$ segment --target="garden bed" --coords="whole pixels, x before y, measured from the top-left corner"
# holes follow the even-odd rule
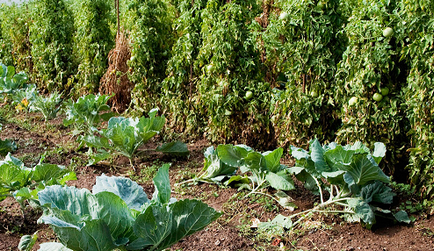
[[[412,225],[393,224],[389,222],[378,222],[372,230],[367,230],[358,223],[347,223],[335,215],[319,214],[306,221],[290,235],[278,236],[258,231],[253,225],[253,220],[258,219],[262,222],[273,219],[277,214],[289,215],[311,207],[319,198],[303,188],[301,184],[296,183],[296,189],[288,192],[298,207],[294,212],[284,209],[272,200],[255,195],[245,198],[243,192],[238,193],[236,189],[203,183],[175,186],[175,183],[191,178],[202,169],[204,158],[203,152],[210,144],[205,140],[189,142],[190,156],[181,158],[168,157],[160,153],[151,153],[134,159],[135,172],[130,168],[128,159],[121,157],[114,158],[109,162],[105,162],[92,166],[86,166],[87,161],[86,150],[76,151],[78,145],[70,135],[69,128],[63,126],[60,118],[46,123],[36,115],[19,115],[3,123],[3,129],[0,134],[1,139],[12,139],[17,143],[18,149],[13,155],[23,160],[28,167],[37,164],[41,155],[46,154],[45,162],[67,166],[76,170],[77,180],[68,182],[69,186],[91,189],[97,176],[103,174],[129,177],[139,183],[148,195],[152,195],[153,191],[152,179],[159,167],[164,163],[172,163],[170,170],[170,180],[172,188],[172,198],[197,198],[223,213],[222,217],[204,229],[182,240],[171,248],[171,250],[404,250],[434,250],[434,219],[424,214],[415,215],[416,220]],[[36,223],[42,212],[28,207],[23,218],[19,205],[12,197],[0,202],[0,250],[16,250],[22,235],[30,234],[39,231],[37,244],[57,239],[49,226]],[[290,166],[292,160],[284,157],[284,162]],[[148,146],[155,146],[157,142],[150,142]]]

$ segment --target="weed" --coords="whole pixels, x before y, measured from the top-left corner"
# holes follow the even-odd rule
[[[158,170],[164,163],[158,160],[157,160],[152,163],[152,165],[148,166],[145,164],[139,166],[140,171],[138,173],[131,170],[129,173],[131,179],[139,183],[144,183],[150,180],[152,180]]]
[[[428,236],[426,237],[434,238],[434,230],[431,229],[431,228],[423,226],[422,226],[417,230],[421,232],[422,232],[423,236]]]

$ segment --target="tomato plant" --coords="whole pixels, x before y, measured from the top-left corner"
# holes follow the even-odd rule
[[[199,114],[197,106],[195,105],[197,98],[196,94],[198,79],[200,72],[194,65],[198,55],[202,42],[201,33],[202,18],[201,13],[206,6],[206,0],[188,1],[190,0],[181,0],[177,6],[177,12],[179,17],[174,22],[176,40],[171,50],[171,57],[167,63],[167,67],[166,72],[167,76],[163,81],[161,85],[163,94],[160,98],[160,102],[164,109],[168,111],[167,122],[168,126],[178,131],[183,131],[187,133],[194,133],[203,128],[203,122],[199,119]]]
[[[35,70],[33,76],[42,89],[52,90],[57,89],[60,91],[64,90],[66,84],[68,79],[75,70],[74,64],[73,43],[73,37],[74,27],[73,16],[66,3],[62,0],[42,0],[35,2],[32,14],[34,18],[30,28],[30,42],[32,45],[31,53],[33,60]]]
[[[197,87],[198,97],[197,106],[206,126],[205,130],[209,139],[217,141],[225,141],[248,138],[254,142],[243,142],[251,145],[263,142],[270,143],[269,137],[273,134],[270,129],[268,100],[270,100],[270,89],[263,83],[260,69],[259,52],[256,48],[256,39],[252,32],[256,25],[252,20],[262,12],[261,6],[254,0],[224,2],[215,0],[207,1],[206,7],[201,14],[203,19],[201,29],[202,44],[194,67],[200,71],[200,82]],[[249,90],[260,94],[255,99],[249,100],[242,99]]]
[[[413,185],[418,188],[423,197],[434,198],[434,133],[433,129],[434,117],[434,106],[433,102],[434,90],[434,66],[433,62],[434,54],[434,3],[430,1],[417,1],[411,0],[400,3],[400,11],[397,16],[401,18],[401,22],[406,24],[403,28],[403,34],[400,39],[404,43],[402,47],[402,56],[408,63],[410,67],[407,79],[407,85],[404,91],[405,110],[410,126],[408,133],[410,137],[410,155],[408,168],[410,173],[410,179]]]
[[[32,20],[28,6],[24,7],[20,7],[17,5],[13,4],[11,5],[2,5],[0,9],[1,24],[0,47],[0,56],[2,63],[9,65],[13,65],[20,71],[32,72],[33,68],[33,62],[30,54],[31,48],[31,44],[29,40],[29,28]]]
[[[399,35],[402,23],[398,21],[394,14],[396,6],[395,1],[348,1],[341,6],[341,10],[346,16],[348,21],[342,31],[347,38],[348,44],[341,60],[338,64],[337,75],[337,83],[334,87],[334,91],[338,100],[348,100],[355,96],[358,100],[356,107],[343,103],[339,116],[342,120],[342,125],[337,133],[337,142],[353,142],[360,139],[366,142],[382,141],[391,151],[385,158],[386,162],[390,163],[388,173],[393,174],[397,168],[403,170],[403,165],[394,165],[401,160],[399,155],[396,151],[406,146],[407,121],[402,107],[403,99],[401,92],[405,84],[403,76],[405,65],[399,61],[399,46],[394,36],[384,37],[383,30],[387,27],[394,27],[396,31],[395,35]],[[387,98],[382,95],[388,87],[393,91],[387,94]]]
[[[282,90],[276,97],[276,107],[272,113],[274,127],[281,143],[286,144],[290,142],[302,142],[307,144],[311,137],[315,136],[323,140],[329,140],[334,138],[335,123],[339,123],[336,113],[337,107],[331,87],[333,85],[336,66],[342,54],[342,49],[345,45],[345,38],[340,36],[338,32],[343,23],[343,17],[338,8],[340,1],[329,1],[327,5],[316,9],[316,1],[276,1],[269,16],[269,23],[264,32],[258,34],[260,41],[262,40],[265,57],[264,63],[267,74],[266,79],[270,81],[272,85]]]
[[[78,83],[74,84],[74,94],[93,93],[98,90],[100,80],[107,68],[107,57],[110,50],[114,45],[114,37],[111,32],[110,25],[115,19],[111,14],[111,10],[112,6],[105,0],[82,0],[74,3],[78,5],[75,9],[75,25],[77,29],[74,38],[75,49],[79,61],[78,70],[76,77]]]
[[[143,112],[149,110],[156,106],[154,100],[158,98],[157,94],[160,92],[160,85],[165,76],[167,62],[170,56],[170,50],[173,43],[173,32],[172,27],[173,13],[173,8],[168,1],[150,0],[152,1],[138,0],[128,1],[127,12],[128,19],[126,22],[126,28],[130,30],[131,50],[131,59],[128,63],[130,70],[129,79],[135,84],[135,88],[132,93],[132,101],[139,110]]]

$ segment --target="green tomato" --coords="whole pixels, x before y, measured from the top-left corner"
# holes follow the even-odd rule
[[[383,36],[387,38],[393,35],[394,32],[392,28],[388,27],[384,29],[383,32]]]
[[[313,90],[310,92],[310,96],[314,97],[312,98],[317,98],[319,96],[317,91],[315,90]]]
[[[317,4],[317,7],[322,10],[325,8],[325,3],[323,1],[319,1]]]
[[[380,93],[376,93],[373,95],[373,99],[378,102],[382,100],[383,98],[383,97]]]
[[[352,97],[349,101],[349,103],[348,101],[349,106],[353,106],[353,105],[357,104],[358,100],[358,98],[356,97]]]
[[[232,112],[226,109],[224,115],[228,116],[232,115]]]
[[[389,88],[385,87],[386,88],[381,88],[381,93],[384,97],[385,96],[389,94]]]
[[[284,20],[288,17],[288,13],[286,12],[281,12],[279,18],[280,20]]]
[[[253,97],[253,93],[251,91],[247,91],[245,95],[245,99],[248,100],[249,100]]]
[[[208,64],[206,68],[208,72],[211,72],[213,70],[213,66],[214,65],[210,64],[209,65]]]

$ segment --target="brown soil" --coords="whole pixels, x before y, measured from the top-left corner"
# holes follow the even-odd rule
[[[203,150],[210,145],[206,140],[188,143],[191,154],[189,158],[175,159],[156,153],[152,153],[133,160],[137,170],[134,176],[138,176],[143,169],[154,165],[169,162],[173,163],[170,172],[173,197],[179,198],[197,198],[224,213],[222,217],[203,230],[186,238],[173,246],[170,250],[367,250],[388,250],[392,251],[413,250],[434,250],[434,218],[427,216],[421,217],[412,225],[395,225],[379,222],[374,230],[367,230],[359,224],[346,223],[337,216],[318,215],[305,223],[305,227],[292,235],[263,237],[255,228],[251,228],[252,220],[266,221],[272,219],[279,213],[286,215],[293,213],[273,203],[264,202],[260,197],[246,198],[237,195],[237,189],[208,184],[201,184],[176,187],[175,183],[192,177],[192,174],[199,172],[203,164]],[[61,125],[62,117],[52,121],[47,125],[36,115],[28,115],[14,119],[15,123],[4,121],[0,139],[14,139],[17,143],[18,149],[14,156],[23,158],[27,166],[35,165],[43,153],[47,153],[46,162],[68,166],[74,161],[78,180],[67,183],[76,187],[91,189],[97,176],[101,174],[131,176],[128,160],[121,157],[115,158],[112,163],[102,163],[95,166],[86,167],[85,149],[78,152],[74,151],[77,145],[69,134],[69,129]],[[0,250],[16,250],[21,236],[38,231],[38,243],[57,240],[50,227],[36,223],[42,212],[27,207],[24,219],[20,207],[11,197],[0,203]],[[296,184],[298,188],[288,193],[294,199],[298,208],[295,212],[311,207],[318,198],[302,188],[301,184]],[[152,180],[138,180],[149,196],[153,194]],[[29,120],[32,126],[26,126],[16,120]],[[146,148],[155,147],[156,142],[151,142]]]

